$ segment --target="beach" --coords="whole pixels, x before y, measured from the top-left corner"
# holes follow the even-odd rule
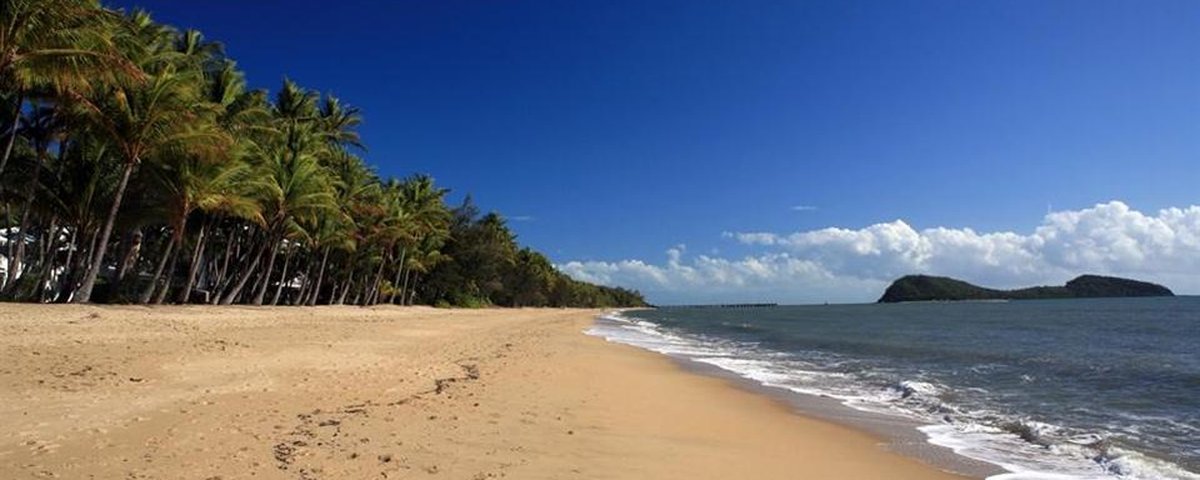
[[[267,308],[194,306],[149,308],[9,304],[0,310],[0,478],[171,478],[226,479],[449,478],[454,479],[529,478],[663,479],[732,478],[946,479],[960,478],[888,450],[881,439],[848,427],[802,416],[779,400],[743,389],[725,379],[688,372],[667,357],[583,334],[600,311],[541,309],[446,310],[418,307],[345,307]]]

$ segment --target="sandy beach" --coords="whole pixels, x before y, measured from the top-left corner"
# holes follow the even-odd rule
[[[582,310],[439,310],[415,307],[356,308],[120,307],[3,305],[0,314],[0,478],[48,478],[311,479],[404,478],[488,479],[493,478],[697,479],[701,478],[926,479],[959,478],[882,448],[881,440],[849,428],[797,415],[779,401],[740,389],[724,380],[687,372],[664,357],[581,334],[597,312]]]

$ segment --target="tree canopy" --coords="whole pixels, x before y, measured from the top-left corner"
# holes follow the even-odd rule
[[[13,301],[56,302],[265,304],[284,305],[415,303],[444,306],[604,307],[645,305],[636,291],[578,282],[559,272],[545,256],[520,244],[500,213],[482,213],[469,198],[456,208],[446,205],[447,190],[426,175],[382,179],[362,157],[368,151],[356,128],[363,122],[362,111],[336,97],[286,80],[274,94],[251,88],[222,45],[193,30],[182,30],[154,21],[149,12],[116,12],[89,0],[0,0],[0,200],[3,204],[0,298]]]

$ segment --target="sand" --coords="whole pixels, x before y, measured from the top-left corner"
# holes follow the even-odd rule
[[[0,478],[325,479],[441,478],[584,479],[928,479],[959,478],[882,449],[880,440],[853,429],[796,415],[779,401],[738,388],[725,380],[686,372],[664,357],[581,334],[597,312],[558,310],[443,310],[389,307],[372,308],[116,307],[8,305],[0,305]]]

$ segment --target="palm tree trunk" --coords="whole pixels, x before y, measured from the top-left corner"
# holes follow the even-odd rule
[[[402,247],[399,262],[399,266],[397,269],[396,274],[392,283],[392,293],[388,296],[387,303],[393,303],[400,285],[400,280],[404,269],[404,265],[406,254],[406,248]]]
[[[220,301],[221,295],[224,291],[226,287],[226,278],[231,257],[235,251],[241,248],[241,243],[234,239],[232,230],[227,236],[229,240],[226,245],[224,251],[223,259],[216,272],[212,285],[213,295],[212,293],[211,304],[216,304]]]
[[[252,303],[254,305],[262,305],[264,300],[266,291],[269,285],[274,266],[277,256],[279,247],[282,242],[282,238],[276,238],[271,243],[267,266],[265,273],[262,277],[262,282],[257,286]]]
[[[293,296],[288,304],[294,306],[300,305],[306,302],[313,283],[313,279],[314,271],[317,267],[315,263],[307,262],[302,259],[300,263],[308,266],[300,276],[301,280],[301,284],[297,294]]]
[[[219,260],[210,255],[206,258],[206,253],[201,254],[202,262],[198,272],[194,288],[203,290],[207,292],[205,303],[214,303],[213,300],[217,293],[217,285],[214,281]]]
[[[7,277],[4,284],[3,291],[7,292],[11,290],[20,276],[20,273],[26,248],[26,237],[29,227],[28,220],[31,198],[29,198],[21,216],[18,233],[14,239],[10,231],[10,245],[15,241],[14,251],[10,255],[8,265]]]
[[[204,251],[208,220],[201,224],[201,225],[189,264],[187,278],[183,289],[177,297],[177,303],[185,304],[190,301],[191,292],[194,285]]]
[[[67,138],[61,138],[58,143],[58,165],[65,164],[66,155],[69,144]],[[53,245],[57,243],[58,237],[56,233],[58,229],[59,216],[56,212],[51,218],[49,233],[54,235],[47,243]],[[44,264],[46,257],[52,249],[47,246],[45,250],[39,252],[39,264]]]
[[[387,263],[386,255],[381,261],[374,280],[371,285],[371,287],[367,294],[366,298],[364,300],[364,304],[369,305],[374,305],[379,295],[383,277],[384,269]]]
[[[282,269],[280,279],[272,299],[271,304],[273,306],[277,305],[283,290],[289,279],[287,275],[292,258],[295,252],[295,248],[292,248],[285,257],[285,262]]]
[[[258,248],[253,260],[230,291],[225,294],[220,300],[220,304],[225,305],[232,304],[235,299],[239,296],[260,262],[265,252],[268,245],[265,243]]]
[[[5,258],[10,259],[13,253],[14,245],[10,237],[12,233],[11,228],[7,226],[11,225],[11,207],[10,202],[4,200],[4,212],[3,216],[0,220],[5,227],[3,229],[6,235],[6,243]],[[0,291],[3,291],[7,285],[8,276],[7,272],[11,270],[11,265],[6,264],[4,274],[0,276]]]
[[[0,159],[0,174],[2,174],[11,156],[17,135],[18,126],[21,116],[21,108],[24,101],[23,93],[18,95],[14,110],[13,119],[7,131],[8,135],[2,159]]]
[[[406,270],[402,264],[397,273],[396,287],[396,292],[389,301],[389,303],[403,305],[404,292],[405,290],[404,284],[406,280]],[[395,302],[399,298],[400,303]]]
[[[387,303],[392,304],[396,298],[401,278],[402,276],[403,268],[402,266],[399,268],[397,268],[395,275],[391,284],[391,291],[387,297],[387,299],[380,303]]]
[[[354,294],[353,298],[348,302],[352,305],[361,305],[360,302],[362,296],[362,292],[363,288],[358,286],[362,281],[353,283],[350,287],[354,289]]]
[[[410,267],[404,274],[403,285],[401,289],[401,304],[402,306],[407,304],[407,295],[410,277],[412,270]]]
[[[119,264],[116,276],[116,283],[120,283],[131,268],[136,270],[135,266],[140,253],[143,237],[141,231],[136,229],[129,234],[125,243],[127,244],[125,253],[122,258]]]
[[[78,235],[79,227],[71,229],[68,247],[67,257],[64,262],[64,270],[57,279],[58,288],[54,293],[53,299],[57,301],[58,297],[68,289],[68,284],[74,276],[75,268],[74,261],[75,254],[78,249]]]
[[[139,159],[135,158],[125,164],[121,179],[117,187],[110,210],[100,234],[98,243],[95,248],[96,250],[86,274],[73,299],[73,303],[89,303],[95,283],[103,263],[108,241],[125,193],[134,166],[138,163]]]
[[[39,236],[37,266],[38,264],[38,277],[35,283],[35,288],[28,293],[25,298],[31,301],[43,302],[44,300],[45,285],[48,275],[47,265],[52,264],[53,258],[48,256],[49,252],[58,244],[58,216],[54,214],[51,218],[50,224],[43,235]]]
[[[30,292],[28,298],[31,300],[35,300],[40,303],[45,301],[45,284],[53,267],[53,260],[54,256],[52,254],[48,256],[45,254],[40,262],[39,275],[34,285],[34,289]],[[47,250],[52,253],[55,247],[58,243],[57,227],[56,225],[57,217],[55,217],[48,232],[48,245]]]
[[[80,250],[72,269],[73,274],[71,278],[71,290],[68,295],[73,294],[75,290],[80,284],[88,266],[91,264],[93,255],[96,248],[96,243],[99,236],[99,228],[89,229],[87,235],[87,248],[84,250]]]
[[[416,292],[416,287],[420,278],[420,275],[415,275],[412,279],[412,289],[408,293],[408,298],[406,304],[410,306],[413,305]]]
[[[168,238],[166,248],[159,260],[154,274],[149,284],[143,291],[139,298],[139,303],[144,304],[148,304],[153,297],[166,265],[168,261],[173,255],[176,242],[173,235]]]
[[[170,286],[173,281],[180,249],[182,251],[182,235],[180,235],[176,241],[179,247],[172,250],[168,269],[166,271],[166,277],[162,286],[155,298],[153,303],[156,305],[161,305],[170,290]]]
[[[29,226],[29,218],[36,192],[36,186],[38,182],[41,170],[40,164],[34,166],[34,173],[31,182],[27,185],[25,199],[20,220],[18,237],[14,251],[10,257],[8,268],[8,277],[4,286],[6,292],[10,290],[16,283],[26,249],[26,237]],[[39,159],[43,159],[45,152],[41,150],[38,154]],[[9,238],[10,246],[13,239]]]
[[[87,249],[83,251],[87,255],[81,258],[83,262],[80,267],[90,266],[96,250],[97,244],[100,234],[100,229],[92,229],[89,234],[88,245]],[[86,269],[81,268],[79,281],[81,282],[83,273],[86,273]]]
[[[308,301],[308,305],[315,305],[318,299],[320,292],[326,267],[326,265],[330,251],[330,247],[326,247],[324,250],[317,277],[310,299]]]
[[[45,264],[47,256],[52,249],[53,245],[57,243],[57,236],[55,234],[58,230],[58,223],[59,219],[58,215],[52,215],[47,234],[43,236],[42,246],[39,250],[38,255],[38,261],[39,265]]]
[[[362,306],[365,305],[366,295],[368,289],[371,282],[371,274],[369,270],[364,273],[363,277],[356,283],[354,291],[354,296],[350,304]]]
[[[226,236],[229,242],[225,245],[223,259],[218,267],[214,281],[218,284],[222,284],[226,276],[230,259],[242,246],[242,241],[234,236],[233,232],[229,231]]]
[[[348,277],[344,287],[336,303],[336,304],[340,305],[344,304],[347,296],[354,283],[354,273],[353,263],[351,263],[349,267]]]

